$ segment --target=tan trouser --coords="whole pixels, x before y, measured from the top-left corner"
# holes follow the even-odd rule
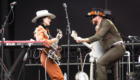
[[[46,65],[46,70],[48,74],[51,78],[51,80],[64,80],[64,78],[61,70],[59,66],[51,60],[52,59],[47,58]],[[41,53],[41,55],[40,59],[41,63],[45,69],[45,65],[46,55],[43,53]]]
[[[100,57],[96,63],[96,69],[97,67],[96,74],[96,80],[107,80],[107,70],[111,68],[120,58],[121,60],[121,57],[123,57],[125,53],[125,50],[123,45],[119,45],[115,46],[111,48],[106,52],[103,54],[104,55]]]

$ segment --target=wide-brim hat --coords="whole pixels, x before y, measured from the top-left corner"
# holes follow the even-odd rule
[[[36,17],[31,20],[33,21],[31,22],[36,23],[37,19],[39,19],[39,18],[47,16],[51,18],[49,19],[54,19],[56,16],[53,14],[48,12],[48,10],[40,10],[36,12]]]
[[[86,17],[88,17],[95,16],[93,17],[97,16],[100,16],[105,17],[105,15],[103,9],[99,8],[92,8],[92,10],[91,11],[87,13]]]

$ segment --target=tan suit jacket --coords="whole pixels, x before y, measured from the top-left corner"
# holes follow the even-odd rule
[[[111,21],[107,19],[103,19],[100,24],[100,28],[98,33],[97,34],[90,37],[89,38],[90,43],[91,42],[98,41],[99,40],[101,45],[104,50],[108,48],[114,43],[118,41],[122,41],[122,39],[118,31],[115,26]]]

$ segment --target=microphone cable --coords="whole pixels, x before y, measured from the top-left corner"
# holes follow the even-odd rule
[[[36,59],[40,58],[40,52],[37,58],[35,55],[36,53],[36,48],[35,47],[33,54],[33,58]]]
[[[11,22],[6,24],[7,26],[13,23],[15,15],[14,17],[13,5],[12,7],[11,5],[11,10],[13,15],[12,20]],[[6,17],[7,17],[7,16],[6,15]]]
[[[87,53],[84,59],[82,70],[84,70],[84,66],[86,59],[87,55],[89,55],[89,53]]]

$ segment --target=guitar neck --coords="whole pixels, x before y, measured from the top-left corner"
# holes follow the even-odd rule
[[[77,32],[73,30],[72,29],[72,34],[71,35],[75,40],[79,38],[80,38],[82,37],[78,37]],[[86,42],[82,42],[82,44],[83,44],[89,48],[91,48],[93,46],[91,45]]]
[[[62,33],[63,32],[59,29],[57,29],[58,33],[56,37],[57,40],[56,40],[55,44],[57,45],[59,41],[60,37],[60,36]]]
[[[91,48],[91,45],[86,42],[82,42],[83,44],[89,48]]]
[[[80,51],[80,58],[81,66],[81,70],[83,73],[83,69],[82,66],[83,68],[82,59],[82,55]]]
[[[93,62],[91,62],[90,67],[90,80],[93,80]]]

